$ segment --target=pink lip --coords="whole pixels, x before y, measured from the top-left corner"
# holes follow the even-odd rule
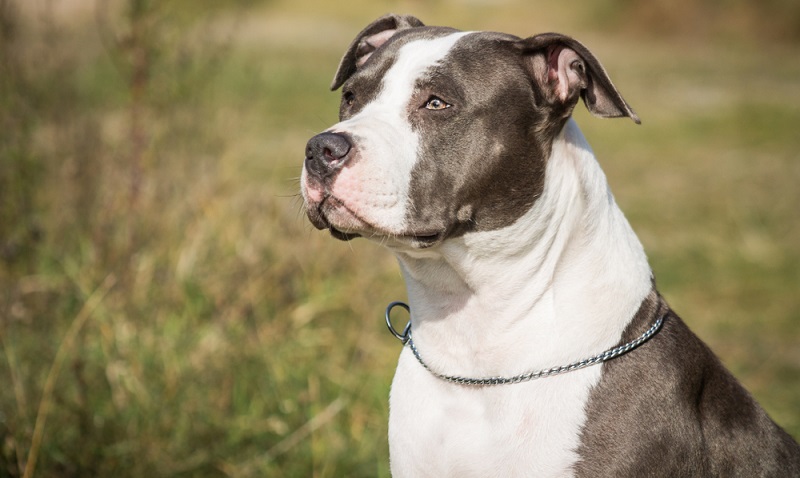
[[[325,218],[328,223],[335,228],[347,231],[370,231],[379,230],[364,220],[350,208],[341,200],[332,195],[326,195],[318,205],[320,212]]]
[[[313,203],[318,203],[322,202],[324,198],[324,194],[322,189],[317,189],[306,185],[305,191],[307,200]]]

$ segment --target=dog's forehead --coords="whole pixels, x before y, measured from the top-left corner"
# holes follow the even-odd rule
[[[512,41],[520,39],[512,35],[492,32],[466,32],[444,27],[424,27],[400,31],[366,63],[362,69],[350,79],[349,83],[358,85],[371,84],[375,86],[393,81],[411,82],[423,76],[435,67],[461,64],[480,55],[482,44],[496,44],[499,40]]]
[[[402,31],[394,36],[391,41],[378,50],[365,64],[345,85],[344,90],[351,88],[380,90],[392,89],[391,85],[397,86],[398,83],[411,83],[425,72],[448,56],[456,43],[467,34],[456,30],[440,28],[426,28]]]

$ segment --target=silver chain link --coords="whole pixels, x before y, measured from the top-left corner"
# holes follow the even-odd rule
[[[610,360],[626,353],[638,347],[655,335],[661,329],[665,316],[660,317],[650,328],[637,338],[625,344],[613,348],[588,358],[566,365],[508,377],[471,378],[454,375],[441,374],[431,369],[422,358],[411,337],[410,320],[402,334],[398,333],[392,325],[389,316],[392,309],[396,306],[400,306],[409,311],[408,305],[401,302],[394,302],[387,307],[386,314],[387,325],[392,333],[404,344],[408,344],[415,357],[423,367],[439,379],[458,384],[479,386],[488,385],[498,385],[520,383],[577,370]]]

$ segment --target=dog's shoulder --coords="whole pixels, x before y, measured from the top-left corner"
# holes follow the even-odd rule
[[[648,342],[629,354],[605,363],[600,381],[592,391],[587,406],[587,419],[582,432],[576,476],[596,477],[657,476],[800,476],[800,446],[772,420],[710,350],[669,307],[662,297],[653,289],[623,334],[622,342],[634,339],[659,317],[665,317],[662,329]]]

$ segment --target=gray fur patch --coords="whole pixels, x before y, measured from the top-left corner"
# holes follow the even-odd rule
[[[578,451],[581,459],[575,469],[576,477],[767,477],[800,476],[800,446],[783,430],[775,424],[698,337],[694,335],[655,290],[644,301],[639,311],[624,332],[621,343],[640,335],[658,316],[667,313],[663,329],[652,339],[634,352],[603,364],[602,378],[591,394],[587,407],[587,417]]]

